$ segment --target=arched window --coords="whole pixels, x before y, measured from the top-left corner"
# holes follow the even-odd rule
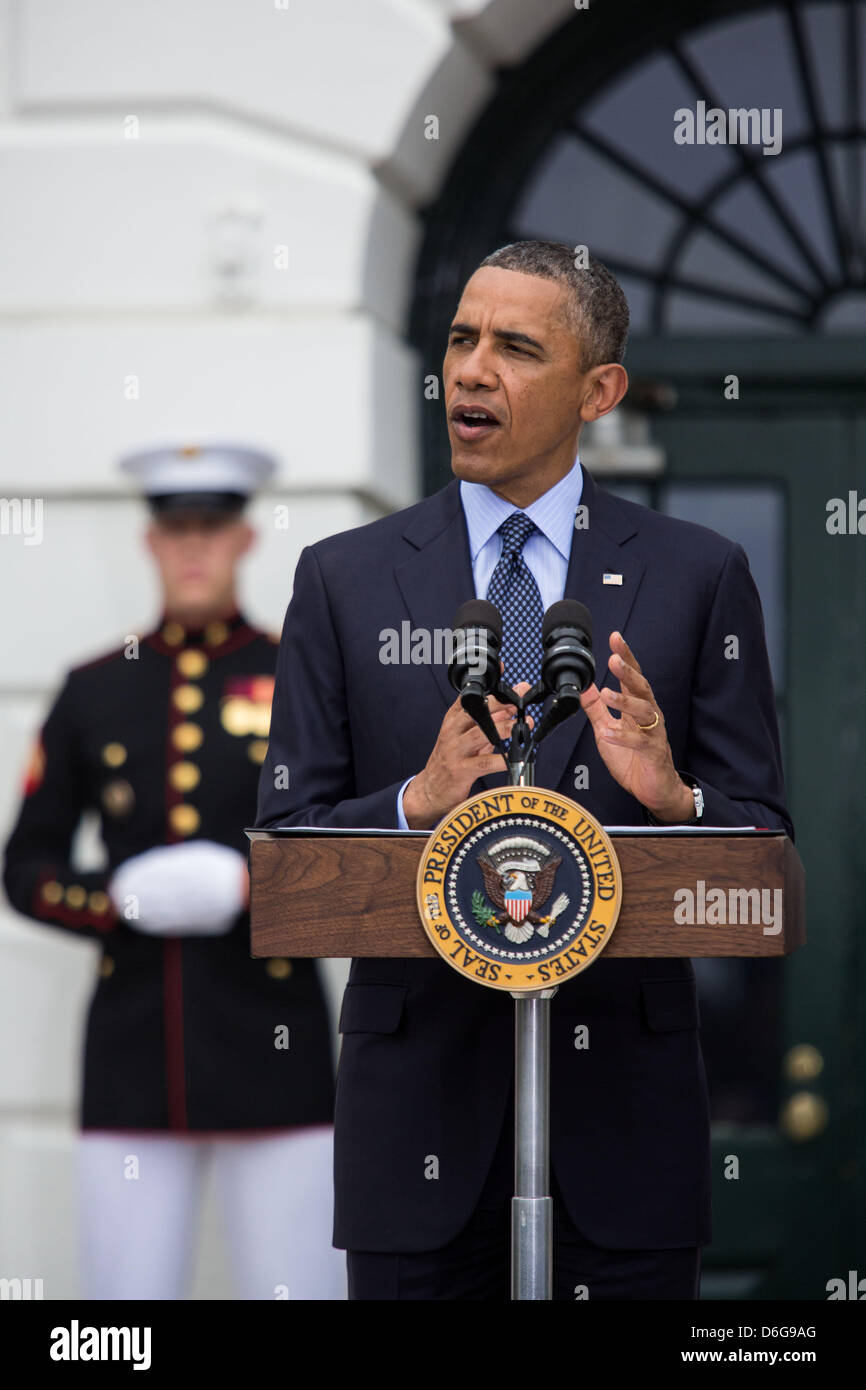
[[[427,213],[411,330],[428,372],[437,370],[460,288],[479,260],[497,245],[528,236],[586,245],[616,273],[629,297],[633,334],[846,334],[866,331],[866,5],[863,0],[747,5],[719,1],[706,5],[625,3],[577,12],[524,66],[503,74],[498,92],[463,148],[439,199]],[[437,487],[448,476],[447,446],[441,412],[425,411],[424,450],[428,485]],[[749,134],[749,143],[708,143],[736,129]],[[689,123],[678,112],[692,112],[692,143],[680,143]]]

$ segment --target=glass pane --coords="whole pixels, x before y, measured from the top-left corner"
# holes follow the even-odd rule
[[[673,59],[666,54],[648,58],[579,113],[579,120],[608,142],[620,146],[627,154],[691,200],[697,197],[713,182],[735,167],[734,154],[724,145],[678,145],[674,139],[674,112],[681,107],[694,111],[698,94]]]
[[[808,307],[804,297],[780,285],[760,268],[756,267],[735,249],[728,249],[719,238],[699,231],[690,240],[676,267],[676,274],[719,285],[722,289],[751,296],[761,301],[769,300],[787,309],[802,312]]]
[[[783,139],[792,139],[806,132],[809,125],[788,27],[778,10],[765,10],[761,13],[713,24],[686,42],[685,47],[707,78],[713,98],[726,108],[783,108]],[[702,92],[694,95],[703,97],[709,93]]]
[[[765,176],[780,196],[794,222],[799,226],[811,250],[830,277],[834,278],[840,272],[827,214],[826,202],[814,151],[806,149],[788,155],[784,154],[778,158],[765,161],[768,166]]]
[[[706,526],[741,544],[746,553],[762,604],[769,656],[776,690],[781,692],[785,685],[784,658],[785,604],[784,587],[784,497],[780,488],[767,486],[744,486],[737,484],[702,483],[696,482],[666,482],[661,491],[660,510],[670,515]]]
[[[733,334],[765,334],[773,336],[796,335],[803,331],[800,321],[783,316],[728,304],[684,291],[674,291],[666,298],[664,312],[665,316],[664,329],[669,332],[704,332],[716,330]]]
[[[783,1027],[783,961],[755,959],[694,960],[701,1010],[701,1037],[714,1123],[761,1123],[776,1125],[779,1107]],[[662,485],[660,509],[669,514],[707,526],[739,542],[745,550],[761,598],[771,664],[777,691],[784,682],[784,497],[780,488],[677,481]]]
[[[572,137],[556,138],[548,155],[543,159],[515,211],[514,224],[518,235],[560,240],[570,244],[585,244],[602,259],[618,256],[654,267],[678,224],[679,214],[583,143]]]
[[[846,119],[844,90],[841,76],[844,71],[844,35],[842,17],[844,7],[837,3],[804,6],[802,10],[803,28],[811,62],[813,80],[817,90],[819,108],[825,121],[832,126],[842,125]]]
[[[816,289],[818,283],[809,267],[786,233],[778,218],[752,181],[744,177],[714,203],[712,209],[713,218],[762,252],[807,289]]]
[[[784,961],[776,959],[697,959],[693,960],[698,988],[701,1023],[701,1045],[706,1069],[713,1123],[777,1124],[780,1101],[780,1079],[783,1044],[783,981]]]
[[[643,281],[629,275],[620,274],[616,277],[627,299],[629,310],[629,330],[631,334],[650,332],[652,325],[651,319],[654,295],[654,287],[647,281]]]
[[[828,144],[828,158],[836,201],[840,206],[840,214],[843,222],[856,231],[858,224],[866,237],[866,141],[859,143],[832,142]],[[866,85],[866,74],[864,74],[864,85]]]

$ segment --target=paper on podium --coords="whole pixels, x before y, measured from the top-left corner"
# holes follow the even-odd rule
[[[425,829],[407,829],[374,827],[290,826],[280,826],[267,829],[248,828],[245,832],[251,841],[266,839],[274,835],[377,836],[409,836],[429,838],[433,831]],[[746,832],[782,834],[767,827],[743,826],[724,826],[671,824],[660,826],[636,825],[604,825],[604,831],[614,834],[645,834],[649,835],[666,834],[741,834]]]

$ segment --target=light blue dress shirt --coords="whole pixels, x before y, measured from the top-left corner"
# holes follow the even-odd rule
[[[476,598],[485,598],[492,574],[502,552],[502,538],[497,528],[516,510],[523,510],[538,529],[530,535],[523,549],[523,556],[537,582],[544,609],[563,598],[572,542],[575,531],[575,516],[582,492],[582,470],[578,456],[570,472],[525,509],[518,509],[485,485],[460,480],[461,502],[465,513]],[[398,826],[403,830],[409,828],[403,812],[403,797],[411,776],[399,790],[397,801]]]

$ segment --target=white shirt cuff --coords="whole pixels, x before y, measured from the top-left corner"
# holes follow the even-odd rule
[[[403,783],[398,793],[397,800],[397,813],[398,829],[407,830],[410,828],[403,811],[403,799],[405,791],[409,784],[414,779],[415,773]]]

